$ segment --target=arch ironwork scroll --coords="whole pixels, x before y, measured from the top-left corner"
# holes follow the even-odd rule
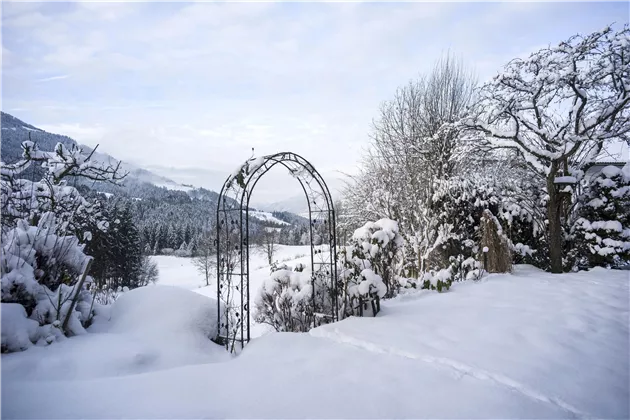
[[[295,153],[284,152],[248,160],[226,179],[220,194],[217,207],[217,235],[216,239],[217,259],[217,297],[218,341],[224,344],[228,350],[235,351],[239,345],[241,350],[250,339],[251,324],[250,311],[251,294],[255,292],[250,289],[249,235],[250,231],[249,206],[252,193],[259,179],[277,164],[285,167],[301,186],[307,199],[308,206],[310,249],[311,259],[312,313],[306,314],[313,326],[338,320],[338,302],[336,236],[334,207],[328,187],[322,177],[308,161]]]

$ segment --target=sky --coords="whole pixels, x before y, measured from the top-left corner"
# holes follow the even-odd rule
[[[184,183],[219,190],[224,179],[254,151],[256,157],[286,150],[301,154],[317,168],[335,192],[340,189],[344,173],[353,173],[364,149],[368,146],[371,121],[378,116],[379,104],[393,97],[396,88],[429,71],[440,57],[449,51],[473,70],[481,82],[490,79],[512,58],[526,56],[539,48],[558,43],[576,33],[590,33],[614,22],[619,26],[629,21],[629,3],[558,3],[542,2],[520,3],[290,3],[86,2],[80,3],[52,2],[42,3],[2,1],[2,110],[45,130],[66,135],[113,156]],[[278,201],[301,193],[298,184],[274,168],[258,185],[252,200],[262,202]]]

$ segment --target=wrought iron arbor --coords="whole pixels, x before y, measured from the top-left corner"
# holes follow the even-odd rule
[[[225,181],[219,197],[217,208],[217,235],[216,239],[217,263],[218,341],[222,342],[229,350],[234,351],[236,343],[240,343],[241,349],[250,339],[250,278],[249,203],[251,195],[259,179],[273,167],[278,164],[284,166],[294,178],[298,180],[305,194],[308,204],[310,249],[311,255],[311,277],[313,314],[309,314],[313,326],[336,321],[338,317],[337,286],[337,266],[335,218],[334,207],[328,187],[322,177],[306,159],[294,153],[284,152],[257,158],[249,159]]]

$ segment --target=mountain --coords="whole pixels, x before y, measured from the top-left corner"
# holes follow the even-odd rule
[[[65,147],[79,146],[87,153],[94,151],[91,147],[79,144],[68,136],[50,133],[24,122],[9,114],[1,112],[1,147],[0,151],[2,162],[12,163],[21,159],[22,152],[21,143],[29,139],[37,144],[41,150],[53,150],[57,143],[62,143]],[[172,190],[191,191],[194,187],[187,185],[180,184],[172,180],[126,162],[121,162],[121,170],[129,173],[126,183],[132,184],[147,183]],[[97,150],[93,156],[94,160],[105,162],[116,165],[119,161],[107,153]]]
[[[12,163],[21,159],[22,154],[21,143],[30,139],[38,144],[42,150],[53,150],[57,143],[63,143],[67,148],[77,144],[75,141],[69,137],[61,135],[49,133],[24,122],[4,112],[1,112],[0,126],[1,128],[0,132],[1,142],[0,153],[2,162],[8,163]]]
[[[192,238],[197,237],[214,222],[219,194],[213,191],[179,183],[150,171],[125,162],[120,163],[121,169],[128,174],[121,187],[107,182],[77,181],[77,186],[82,184],[90,196],[98,195],[110,202],[130,206],[136,223],[142,233],[144,243],[153,249],[155,243],[160,242],[159,248],[178,248],[184,240],[188,242]],[[62,143],[67,147],[80,146],[87,153],[93,152],[92,148],[80,145],[68,136],[50,133],[24,122],[9,114],[1,112],[1,145],[0,154],[3,162],[12,163],[21,159],[22,152],[21,143],[29,139],[37,144],[41,150],[49,151],[54,149],[57,143]],[[250,228],[252,232],[265,227],[274,227],[286,230],[303,230],[308,222],[296,215],[282,214],[278,217],[270,212],[250,208]],[[97,149],[93,154],[94,160],[116,166],[119,162],[115,157]],[[27,177],[34,179],[41,178],[45,170],[34,164]]]

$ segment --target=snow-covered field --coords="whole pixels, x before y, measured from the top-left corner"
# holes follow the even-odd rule
[[[194,269],[173,257],[159,257],[162,284],[176,285],[180,288],[158,286],[130,292],[112,308],[112,322],[98,321],[92,333],[50,346],[2,356],[2,418],[447,418],[629,418],[629,384],[629,272],[598,269],[576,274],[551,275],[527,266],[517,266],[514,275],[492,275],[478,283],[456,284],[448,293],[416,292],[386,302],[377,318],[352,318],[301,334],[275,333],[254,339],[239,356],[233,358],[202,339],[214,323],[211,301],[182,289],[190,289],[206,294]],[[288,258],[303,252],[286,246],[281,252]],[[269,271],[264,266],[251,282]]]
[[[212,277],[210,286],[206,286],[206,281],[194,266],[190,258],[181,258],[173,256],[153,256],[153,260],[157,262],[159,270],[159,277],[158,284],[175,286],[191,290],[199,294],[216,299],[216,281]],[[260,290],[265,279],[269,277],[270,271],[265,255],[252,249],[250,253],[250,296],[253,302],[256,293]],[[297,263],[310,264],[310,246],[292,246],[279,245],[278,250],[274,257],[278,262],[294,267]],[[253,306],[250,314],[251,332],[251,337],[258,337],[270,331],[270,326],[256,324],[253,319]]]
[[[154,256],[153,259],[158,263],[159,273],[158,284],[176,286],[191,290],[197,293],[216,299],[216,282],[214,278],[210,279],[211,285],[207,286],[204,278],[193,265],[191,258],[181,258],[173,256]],[[250,254],[250,292],[252,300],[270,273],[266,255],[251,249]],[[278,250],[273,259],[293,267],[298,263],[310,264],[310,246],[290,246],[279,245]],[[267,326],[255,325],[252,318],[252,336],[259,336],[268,331]],[[253,317],[253,313],[249,314]]]

